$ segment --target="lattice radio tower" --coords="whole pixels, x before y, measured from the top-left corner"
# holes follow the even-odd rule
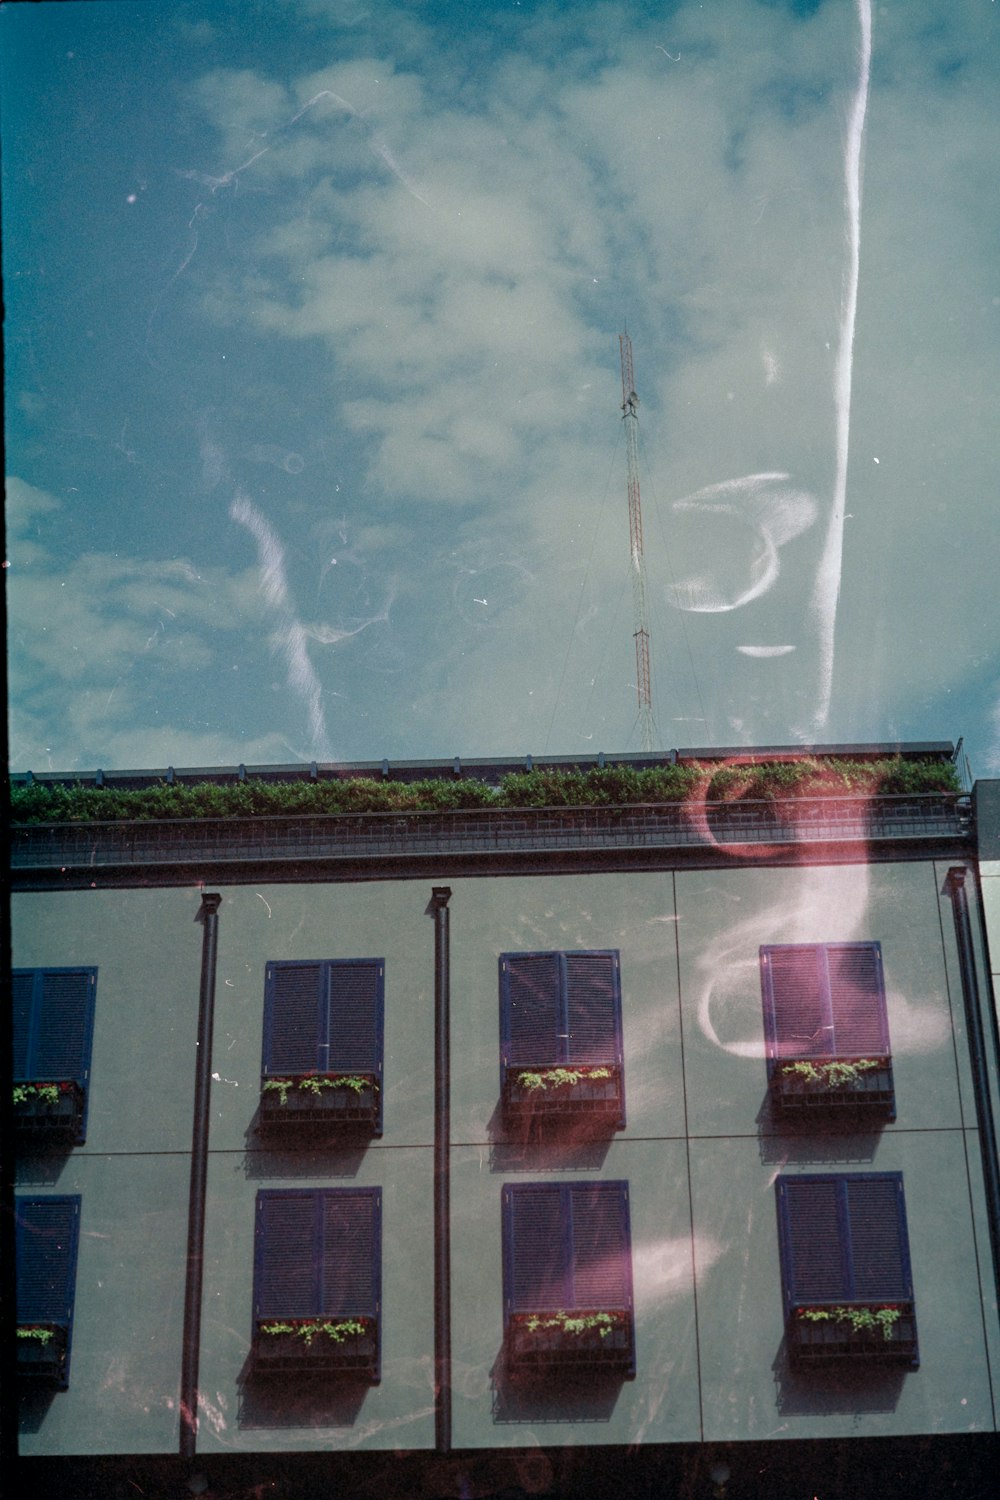
[[[635,390],[631,339],[626,331],[619,336],[621,358],[623,402],[622,409],[626,435],[627,479],[630,543],[630,567],[632,580],[635,652],[640,734],[643,752],[652,752],[654,747],[650,660],[650,643],[647,613],[645,569],[638,464],[638,397]]]

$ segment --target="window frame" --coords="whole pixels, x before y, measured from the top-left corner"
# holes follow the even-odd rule
[[[582,1182],[553,1181],[506,1183],[501,1193],[502,1270],[504,1342],[508,1367],[514,1372],[541,1374],[591,1367],[608,1369],[629,1380],[636,1373],[635,1318],[629,1183],[624,1179],[589,1179]],[[563,1285],[556,1296],[547,1296],[539,1289],[537,1297],[518,1295],[517,1284],[525,1275],[525,1241],[518,1245],[515,1203],[531,1194],[545,1194],[555,1206]],[[599,1197],[616,1206],[614,1233],[619,1239],[620,1262],[613,1277],[618,1283],[614,1300],[597,1303],[575,1288],[584,1245],[576,1238],[578,1208],[575,1199]],[[525,1321],[537,1314],[609,1312],[616,1317],[616,1325],[607,1338],[594,1328],[577,1333],[552,1330],[530,1331]]]
[[[22,1139],[29,1137],[36,1144],[67,1142],[78,1146],[85,1143],[89,1105],[98,969],[95,965],[15,967],[11,972],[13,1024],[13,1085],[50,1083],[65,1085],[61,1092],[68,1097],[51,1106],[39,1101],[15,1112],[15,1124]],[[39,1069],[37,1054],[44,1041],[43,1016],[47,1001],[46,984],[49,979],[76,975],[87,982],[81,998],[79,1047],[75,1058],[66,1057],[66,1067]],[[18,1036],[19,1009],[15,1002],[17,981],[30,976],[32,983],[23,1038]],[[20,1044],[23,1040],[23,1067],[18,1067]]]
[[[261,1059],[261,1120],[267,1129],[328,1127],[332,1126],[365,1127],[375,1137],[381,1137],[383,1126],[384,1022],[385,957],[276,960],[266,962]],[[274,1060],[274,1034],[277,973],[295,970],[320,970],[316,998],[316,1065],[309,1069],[280,1067]],[[375,970],[374,1033],[371,1039],[371,1067],[362,1068],[331,1065],[331,1023],[336,1002],[335,975],[347,970]],[[353,1098],[332,1088],[316,1093],[298,1090],[286,1096],[292,1107],[276,1107],[265,1086],[277,1078],[293,1078],[297,1082],[310,1076],[333,1077],[339,1075],[370,1077],[371,1088],[357,1093]]]
[[[913,1281],[902,1171],[881,1172],[781,1174],[775,1183],[783,1309],[789,1352],[795,1363],[815,1363],[847,1359],[905,1362],[915,1369],[919,1364]],[[855,1329],[846,1319],[823,1325],[803,1318],[803,1309],[821,1313],[837,1308],[875,1311],[885,1306],[899,1313],[890,1338],[880,1330]],[[821,1220],[820,1189],[834,1187],[832,1208],[836,1227],[832,1243]],[[873,1191],[868,1206],[863,1200],[867,1187],[892,1185],[892,1215],[887,1217],[885,1202],[878,1204]],[[871,1286],[872,1268],[860,1262],[881,1255],[894,1263],[885,1266],[882,1288]],[[840,1284],[822,1293],[811,1292],[805,1280],[811,1274]],[[797,1195],[799,1219],[796,1223],[791,1202]],[[816,1195],[811,1206],[805,1195]]]
[[[381,1376],[382,1291],[382,1188],[377,1186],[349,1187],[300,1187],[258,1190],[255,1202],[254,1259],[252,1305],[255,1373],[262,1374],[316,1373],[358,1378],[377,1385]],[[267,1204],[304,1198],[312,1204],[310,1294],[311,1311],[264,1311],[266,1275],[275,1273],[274,1258],[281,1259],[281,1245],[268,1242],[272,1233],[266,1226]],[[338,1311],[324,1311],[324,1276],[336,1258],[336,1246],[328,1243],[328,1231],[324,1219],[325,1205],[335,1200],[367,1204],[367,1232],[373,1259],[370,1299],[358,1297],[367,1304]],[[294,1324],[353,1318],[367,1320],[365,1336],[356,1344],[337,1345],[319,1335],[308,1343],[302,1336],[265,1334],[260,1330],[263,1323],[292,1319]]]
[[[18,1327],[38,1327],[50,1330],[51,1337],[36,1350],[31,1348],[32,1340],[18,1338],[17,1371],[20,1378],[60,1390],[68,1389],[75,1304],[82,1198],[80,1194],[19,1195],[15,1195],[15,1319]],[[60,1279],[47,1293],[51,1305],[45,1306],[46,1297],[36,1295],[33,1307],[30,1300],[35,1289],[26,1285],[45,1274],[41,1265],[25,1270],[26,1249],[38,1243],[28,1235],[44,1232],[30,1224],[32,1214],[43,1209],[62,1209],[66,1211],[66,1243],[60,1249]]]
[[[882,948],[878,940],[760,945],[759,958],[768,1083],[772,1102],[780,1115],[827,1114],[860,1108],[891,1121],[896,1118],[895,1093]],[[879,1045],[866,1049],[840,1044],[836,1031],[849,1029],[849,1019],[838,1015],[837,991],[830,963],[830,954],[847,952],[871,955],[871,995]],[[811,1038],[796,1038],[787,1033],[788,1017],[782,1014],[779,985],[787,977],[776,973],[776,955],[816,955],[818,990],[815,1000],[821,1029],[833,1033],[831,1046],[816,1046]],[[878,1066],[837,1082],[822,1076],[824,1064],[843,1063],[851,1066],[860,1061],[875,1061]],[[818,1078],[807,1072],[809,1064]],[[793,976],[791,982],[807,983]]]
[[[498,956],[499,994],[500,1083],[504,1112],[510,1116],[589,1118],[623,1130],[626,1125],[621,968],[620,949],[572,949],[503,952]],[[513,1054],[520,1040],[514,1036],[515,1009],[513,991],[517,963],[555,960],[557,993],[550,996],[555,1017],[549,1040],[550,1056],[515,1061]],[[606,1033],[605,1056],[585,1060],[575,1056],[571,1029],[572,977],[569,969],[572,961],[590,959],[608,962],[610,979],[609,1012],[601,1021]],[[526,1090],[518,1081],[521,1073],[557,1069],[584,1070],[585,1076],[576,1084]],[[607,1080],[588,1081],[586,1069],[609,1067],[612,1076]]]

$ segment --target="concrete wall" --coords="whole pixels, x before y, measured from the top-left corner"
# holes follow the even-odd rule
[[[454,1447],[471,1448],[976,1431],[994,1426],[988,1358],[1000,1363],[964,1017],[945,867],[927,863],[452,880],[451,884]],[[220,915],[202,1360],[202,1450],[424,1449],[433,1445],[432,1357],[433,923],[427,911],[430,881],[224,888]],[[175,1451],[188,1165],[201,936],[194,890],[23,895],[14,901],[17,966],[83,963],[99,966],[89,1141],[58,1163],[24,1163],[24,1191],[82,1192],[82,1231],[71,1388],[26,1417],[26,1453]],[[637,1322],[638,1377],[614,1388],[525,1394],[502,1375],[500,1195],[504,1182],[583,1178],[629,1180]],[[785,1360],[773,1181],[779,1171],[903,1170],[923,1363],[918,1371],[872,1376],[844,1391],[824,1376],[794,1377]],[[262,1392],[249,1380],[254,1204],[258,1187],[375,1183],[383,1188],[383,1383],[351,1401]],[[776,1129],[767,1109],[758,955],[761,943],[872,939],[882,942],[896,1080],[897,1122],[856,1136]],[[497,957],[502,951],[575,948],[620,950],[628,1124],[609,1141],[530,1147],[505,1135],[499,1109]],[[386,960],[385,1134],[362,1150],[268,1149],[256,1133],[265,966],[267,960],[378,956]]]

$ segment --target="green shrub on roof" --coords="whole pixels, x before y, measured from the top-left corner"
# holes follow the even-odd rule
[[[274,782],[252,777],[243,782],[158,785],[140,789],[36,783],[11,787],[11,819],[17,823],[116,821],[407,812],[472,809],[642,805],[674,803],[701,797],[709,801],[773,800],[796,795],[904,795],[961,791],[955,768],[949,762],[910,760],[895,757],[872,761],[806,758],[796,762],[724,766],[712,764],[665,765],[645,769],[616,765],[582,771],[562,771],[544,768],[506,774],[497,788],[474,779],[399,781],[363,777]]]

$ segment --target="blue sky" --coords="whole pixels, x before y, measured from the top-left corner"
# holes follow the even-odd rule
[[[995,541],[998,359],[998,7],[987,0],[793,3],[735,0],[667,4],[378,2],[163,3],[7,4],[0,13],[12,765],[37,770],[639,750],[618,337],[626,322],[634,343],[657,747],[965,737],[977,775],[1000,772]]]

